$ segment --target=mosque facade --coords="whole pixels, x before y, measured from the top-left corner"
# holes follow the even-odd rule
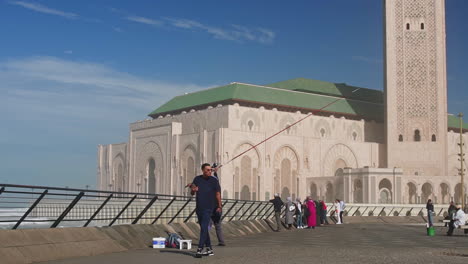
[[[304,198],[308,196],[329,202],[337,198],[356,203],[415,204],[432,199],[436,203],[461,202],[461,195],[459,149],[460,136],[458,118],[447,113],[446,55],[445,38],[445,2],[441,0],[385,0],[385,90],[381,91],[348,85],[301,78],[261,85],[234,82],[229,84],[175,97],[149,114],[150,119],[130,124],[129,140],[125,143],[98,146],[98,163],[97,180],[98,188],[104,190],[142,192],[181,195],[187,194],[186,186],[200,171],[200,164],[207,162],[224,164],[218,173],[224,198],[251,200],[269,200],[275,192],[283,197]],[[255,147],[259,143],[281,130],[280,134]],[[463,132],[468,131],[468,125],[463,124]]]

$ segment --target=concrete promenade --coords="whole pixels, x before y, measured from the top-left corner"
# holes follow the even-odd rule
[[[300,263],[441,263],[466,263],[468,259],[468,236],[464,236],[462,230],[456,230],[453,237],[445,236],[446,228],[436,227],[436,237],[428,237],[424,226],[418,225],[386,224],[378,223],[354,223],[356,224],[336,225],[318,227],[314,230],[303,230],[285,231],[278,233],[264,233],[242,237],[229,238],[227,247],[214,247],[215,256],[198,259],[193,258],[194,249],[190,251],[182,251],[171,249],[140,249],[117,253],[55,261],[43,262],[53,264],[95,264],[110,263],[114,264],[161,263]]]

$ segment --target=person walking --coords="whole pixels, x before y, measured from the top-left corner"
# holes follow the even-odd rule
[[[293,204],[292,199],[291,197],[287,197],[286,207],[285,218],[285,224],[287,225],[287,229],[289,230],[291,229],[294,222],[294,217],[296,206]]]
[[[340,200],[342,201],[339,200],[338,201],[340,205],[340,219],[342,224],[344,224],[344,219],[343,217],[346,206],[347,205],[343,202],[345,201]]]
[[[328,225],[329,223],[327,219],[327,208],[326,203],[322,200],[320,200],[322,210],[321,213],[321,223],[324,224]]]
[[[221,197],[221,189],[218,180],[211,176],[212,171],[210,164],[206,163],[201,166],[203,174],[195,177],[191,185],[190,186],[192,195],[196,194],[196,213],[198,218],[198,222],[200,226],[200,237],[197,251],[195,257],[200,258],[204,255],[210,256],[214,255],[209,234],[209,225],[213,218],[220,217],[222,208]],[[207,252],[203,252],[205,246]]]
[[[340,211],[341,207],[338,199],[336,199],[334,203],[335,211],[336,218],[337,220],[336,224],[341,224],[340,213],[342,212]]]
[[[429,227],[433,226],[433,220],[434,206],[431,199],[430,198],[427,202],[426,206],[428,218],[428,223]]]
[[[278,232],[280,231],[281,219],[280,220],[281,209],[284,203],[283,202],[279,196],[278,192],[274,195],[274,199],[270,200],[269,202],[273,203],[274,207],[275,217],[277,225],[277,229],[273,231]]]
[[[465,225],[466,223],[466,217],[461,205],[458,205],[456,206],[457,210],[452,219],[449,225],[449,229],[447,233],[448,236],[452,236],[454,229],[460,227],[458,226]],[[465,228],[465,233],[466,235],[467,231]]]
[[[306,205],[308,210],[309,210],[309,215],[307,219],[308,228],[311,229],[309,228],[315,229],[316,223],[317,216],[316,218],[316,210],[314,201],[310,198],[312,197],[307,197],[307,201]]]
[[[222,216],[220,212],[219,214],[215,214],[215,217],[212,218],[212,221],[215,227],[217,237],[218,241],[218,246],[226,246],[225,239],[224,241],[224,236],[222,228],[222,224],[221,219],[222,221]],[[218,165],[217,163],[214,163],[212,167],[212,175],[219,183],[219,178],[217,173],[218,167],[217,169]]]
[[[303,214],[302,203],[299,197],[298,199],[297,197],[296,201],[295,206],[296,204],[295,216],[296,214],[296,223],[297,229],[302,229],[304,228],[303,223]]]

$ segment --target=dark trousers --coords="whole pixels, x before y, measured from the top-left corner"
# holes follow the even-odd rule
[[[218,240],[219,243],[221,244],[225,244],[224,237],[221,225],[221,223],[220,218],[218,221],[214,220],[213,221],[213,222],[215,226],[216,233]]]
[[[321,224],[329,224],[328,220],[327,219],[327,212],[326,210],[322,210],[321,213]]]
[[[202,248],[206,246],[207,248],[211,248],[211,242],[209,234],[209,227],[214,211],[213,209],[197,209],[196,212],[198,218],[198,222],[200,226],[200,237],[198,245],[198,248]]]
[[[280,229],[281,224],[280,213],[282,212],[276,212],[275,210],[275,220],[276,218],[277,227],[276,231],[279,231]]]
[[[343,215],[344,212],[342,211],[340,211],[340,215],[341,223],[344,224]]]
[[[455,220],[451,220],[451,222],[449,224],[449,229],[447,233],[450,237],[452,235],[455,228],[454,221]],[[468,234],[468,229],[464,229],[464,234]]]

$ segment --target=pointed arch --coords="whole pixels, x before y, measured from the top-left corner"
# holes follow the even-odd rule
[[[339,160],[343,160],[347,167],[357,168],[358,164],[356,156],[349,146],[344,145],[346,144],[339,143],[329,148],[324,157],[323,162],[322,172],[322,176],[334,176],[336,171],[336,162]]]

